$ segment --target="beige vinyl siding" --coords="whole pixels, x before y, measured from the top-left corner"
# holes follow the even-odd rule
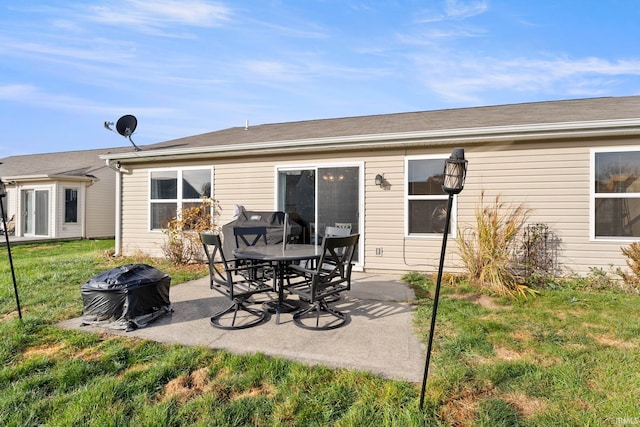
[[[85,232],[87,238],[92,238],[113,237],[115,234],[115,189],[116,173],[111,169],[105,166],[92,173],[99,179],[86,188],[86,198],[84,199],[86,203],[86,227]],[[62,221],[65,221],[63,216]]]
[[[123,252],[130,255],[140,251],[147,253],[152,256],[162,256],[161,246],[163,234],[158,231],[149,231],[149,168],[143,167],[127,166],[122,176],[122,198],[123,214],[121,219]]]
[[[485,191],[485,203],[490,203],[498,193],[503,203],[524,203],[530,210],[529,223],[542,223],[548,225],[551,236],[548,249],[558,254],[557,260],[563,273],[588,274],[591,267],[625,266],[625,260],[620,251],[625,242],[590,241],[590,148],[640,144],[636,138],[616,141],[594,139],[587,141],[555,141],[494,145],[466,145],[465,152],[469,165],[465,189],[456,197],[458,226],[463,228],[475,224],[474,213],[479,203],[481,192]],[[370,272],[399,272],[418,271],[432,273],[437,271],[442,241],[442,236],[405,236],[405,156],[448,156],[455,144],[446,147],[357,151],[334,154],[305,153],[297,155],[233,158],[171,164],[171,167],[214,166],[214,196],[220,206],[219,225],[230,222],[236,203],[250,210],[273,210],[275,206],[276,167],[311,165],[352,162],[364,165],[364,227],[361,233],[364,239],[363,268]],[[126,166],[132,172],[123,174],[123,252],[132,253],[138,250],[161,256],[162,232],[148,230],[148,165]],[[459,271],[461,267],[455,239],[449,238],[445,266],[448,271]],[[374,180],[377,173],[384,175],[388,188],[376,187]],[[377,247],[382,250],[381,255],[376,254]]]
[[[235,205],[243,205],[247,210],[260,211],[274,211],[275,201],[275,159],[270,159],[253,161],[245,163],[231,162],[219,162],[214,165],[214,198],[218,201],[220,208],[219,226],[232,221]]]
[[[500,200],[507,203],[524,203],[530,210],[529,223],[545,223],[550,229],[549,249],[557,253],[559,266],[562,273],[588,274],[591,267],[608,268],[610,264],[619,267],[625,267],[625,260],[620,251],[625,242],[590,241],[590,148],[612,146],[612,141],[604,140],[591,141],[524,144],[504,150],[484,150],[469,148],[466,153],[470,165],[465,188],[459,197],[459,220],[461,224],[474,224],[474,211],[479,202],[481,191],[485,190],[485,202],[492,202],[496,195],[500,195]],[[638,143],[637,141],[624,141],[629,144]]]

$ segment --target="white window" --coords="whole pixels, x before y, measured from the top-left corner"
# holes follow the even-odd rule
[[[182,169],[176,169],[154,170],[150,171],[150,207],[149,214],[151,231],[166,228],[168,222],[177,217],[179,210],[193,206],[199,206],[203,197],[212,197],[212,168],[186,168]]]
[[[442,189],[444,164],[446,157],[422,157],[406,158],[406,173],[405,198],[406,202],[405,215],[406,236],[419,236],[440,235],[444,232],[448,196]],[[452,223],[451,230],[456,230]]]
[[[640,238],[640,148],[619,148],[597,149],[591,151],[591,185],[592,189],[591,220],[592,239],[615,240],[632,240]]]
[[[64,223],[78,223],[78,188],[65,188],[65,204]]]

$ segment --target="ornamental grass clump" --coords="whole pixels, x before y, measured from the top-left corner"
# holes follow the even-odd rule
[[[482,192],[479,205],[475,210],[475,225],[462,229],[458,227],[457,240],[461,258],[467,270],[468,279],[471,284],[484,288],[495,294],[502,296],[525,296],[535,294],[535,290],[527,286],[522,279],[522,266],[514,255],[523,227],[529,216],[529,210],[523,203],[515,204],[503,203],[497,195],[493,202],[485,205],[484,192]]]
[[[621,270],[619,274],[621,276],[625,286],[625,290],[630,293],[640,294],[640,242],[633,242],[627,247],[622,247],[621,250],[623,254],[627,257],[626,263],[630,270],[629,272]]]

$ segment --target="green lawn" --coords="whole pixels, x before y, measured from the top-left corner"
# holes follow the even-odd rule
[[[18,320],[8,259],[0,264],[0,362],[0,426],[177,426],[210,425],[305,426],[314,425],[371,426],[471,425],[476,426],[583,426],[640,425],[640,298],[615,291],[586,292],[568,286],[542,291],[538,298],[517,301],[490,298],[465,285],[444,284],[442,288],[424,412],[418,409],[420,384],[388,380],[367,373],[308,366],[263,355],[241,356],[201,347],[168,346],[136,339],[60,329],[54,323],[82,314],[80,286],[95,274],[128,262],[146,262],[170,274],[174,284],[207,274],[203,265],[179,270],[159,260],[110,258],[113,240],[13,246],[12,250],[23,311],[23,323]],[[433,285],[415,273],[406,278],[419,291],[416,306],[416,333],[426,341],[430,321]]]

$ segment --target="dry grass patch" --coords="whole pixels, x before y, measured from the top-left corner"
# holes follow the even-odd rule
[[[493,396],[493,391],[489,389],[476,390],[469,388],[464,388],[458,397],[455,397],[446,402],[439,410],[439,414],[449,425],[456,426],[470,426],[474,425],[478,412],[479,404],[481,400]]]
[[[26,358],[44,356],[51,358],[55,357],[61,351],[66,348],[65,344],[61,343],[49,343],[38,346],[28,348],[23,352],[23,356]]]
[[[19,314],[17,310],[5,314],[1,319],[0,317],[0,322],[8,321],[19,317]],[[25,310],[21,308],[23,315],[25,314]]]
[[[522,342],[528,342],[532,340],[533,340],[533,336],[530,332],[523,330],[517,330],[511,334],[511,338],[512,337],[516,340]]]
[[[604,335],[599,336],[591,334],[587,335],[596,341],[597,343],[613,347],[620,349],[631,349],[636,348],[636,345],[632,342],[619,340],[619,339],[612,338],[608,336],[602,336]]]
[[[103,355],[102,351],[96,348],[89,347],[80,351],[75,354],[75,357],[84,361],[95,361],[100,360]]]
[[[495,349],[496,356],[501,360],[510,361],[518,360],[522,359],[522,355],[521,353],[502,347],[500,347]]]
[[[519,411],[526,419],[546,411],[548,405],[546,401],[528,396],[521,392],[514,392],[502,396],[503,400],[511,405]]]
[[[118,378],[122,378],[124,379],[127,375],[145,371],[149,369],[150,368],[150,364],[146,363],[148,364],[139,364],[131,366],[119,375],[118,374]]]
[[[245,398],[251,398],[259,396],[274,396],[274,386],[264,384],[259,387],[254,387],[241,393],[236,393],[231,395],[231,400],[237,400]]]
[[[23,250],[26,252],[32,252],[45,250],[48,251],[55,248],[59,248],[63,246],[62,244],[57,244],[55,245],[49,244],[47,245],[43,245],[37,246],[27,247]]]
[[[190,400],[206,393],[212,393],[216,394],[216,389],[219,384],[220,377],[228,377],[228,373],[224,372],[219,372],[214,381],[210,377],[210,368],[204,367],[188,374],[182,375],[172,380],[165,385],[161,396],[161,400],[175,399],[180,402],[184,403]],[[249,398],[263,395],[272,396],[274,390],[272,386],[266,385],[258,387],[254,387],[247,390],[226,396],[226,399],[234,400],[238,399]]]
[[[489,310],[497,310],[501,309],[508,308],[508,306],[503,306],[496,303],[494,298],[490,296],[482,294],[451,294],[450,297],[471,302]]]
[[[183,403],[191,399],[204,393],[210,382],[209,377],[209,369],[205,367],[186,375],[182,375],[170,381],[164,388],[162,396],[162,400],[165,400],[174,398]]]

